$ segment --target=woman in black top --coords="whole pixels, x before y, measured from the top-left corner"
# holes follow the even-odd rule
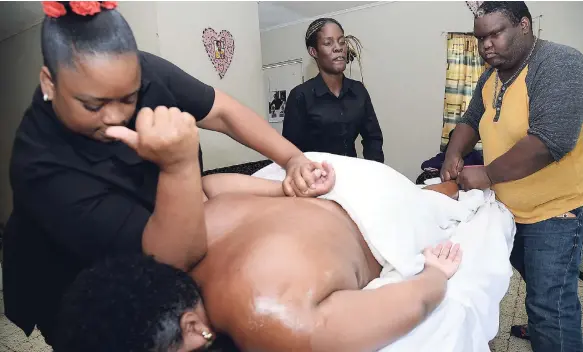
[[[202,165],[196,126],[224,133],[270,158],[287,170],[287,194],[307,188],[313,181],[312,170],[318,166],[305,158],[301,151],[283,138],[255,113],[223,93],[199,81],[164,59],[138,50],[132,31],[123,17],[115,10],[116,2],[44,2],[43,7],[47,16],[43,22],[41,43],[44,63],[40,73],[40,83],[16,133],[10,168],[10,178],[13,191],[13,211],[6,227],[4,242],[4,299],[6,316],[29,335],[37,325],[49,345],[53,343],[56,315],[63,292],[79,272],[96,261],[110,255],[143,252],[177,268],[188,269],[206,252],[206,232],[202,210],[203,196],[200,184]],[[177,258],[172,254],[189,245],[189,258]]]
[[[345,77],[343,73],[349,57],[343,28],[335,19],[323,18],[315,21],[310,25],[306,33],[305,43],[310,55],[316,60],[320,73],[316,77],[296,87],[290,92],[287,102],[283,127],[283,136],[293,143],[302,151],[316,151],[356,157],[355,142],[358,135],[362,136],[364,158],[384,163],[384,156],[382,148],[383,136],[368,92],[362,83]]]

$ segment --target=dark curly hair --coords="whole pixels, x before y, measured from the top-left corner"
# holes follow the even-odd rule
[[[511,22],[515,26],[519,24],[523,17],[527,17],[532,27],[532,17],[527,6],[525,2],[521,1],[484,1],[480,6],[476,12],[476,17],[480,17],[492,13],[499,12],[505,15]]]
[[[201,299],[198,286],[187,273],[156,261],[151,257],[143,255],[130,255],[122,257],[110,258],[81,273],[65,294],[58,319],[55,348],[57,352],[73,352],[81,351],[90,352],[121,351],[125,352],[164,351],[175,351],[182,345],[182,332],[180,326],[180,318],[184,312],[195,307]]]

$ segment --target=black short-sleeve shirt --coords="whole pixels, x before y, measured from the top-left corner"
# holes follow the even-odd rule
[[[13,192],[13,211],[9,219],[4,236],[4,262],[3,266],[5,315],[29,335],[37,324],[45,334],[53,327],[61,296],[80,270],[110,254],[140,252],[142,233],[154,207],[159,170],[156,165],[140,158],[136,152],[122,143],[103,143],[69,132],[57,119],[50,103],[43,100],[41,91],[38,87],[16,133],[10,167],[10,179]],[[159,106],[176,107],[193,115],[198,120],[205,118],[214,104],[215,92],[213,88],[197,80],[166,60],[147,53],[139,52],[142,71],[142,80],[138,98],[136,113],[143,107],[155,108]],[[135,125],[135,114],[130,123],[132,129]]]
[[[282,135],[303,152],[314,151],[356,157],[355,141],[358,135],[362,135],[363,155],[365,159],[384,162],[383,143],[383,135],[369,93],[362,83],[345,77],[343,79],[342,88],[338,97],[331,92],[319,73],[317,76],[301,84],[290,91],[286,104]]]

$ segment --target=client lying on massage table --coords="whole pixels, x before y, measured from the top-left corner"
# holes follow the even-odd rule
[[[369,248],[357,224],[336,201],[312,198],[329,193],[339,175],[328,165],[324,164],[325,175],[308,197],[284,197],[281,182],[234,174],[216,174],[203,178],[203,188],[209,199],[204,205],[208,236],[208,253],[190,275],[145,257],[128,257],[109,260],[81,274],[64,299],[58,346],[67,351],[193,351],[211,342],[217,333],[230,336],[241,350],[249,351],[374,351],[408,333],[439,305],[445,294],[448,279],[456,272],[461,260],[461,249],[450,242],[422,251],[425,258],[424,270],[409,279],[375,289],[363,290],[383,269]],[[454,197],[458,193],[456,184],[441,184],[436,190]],[[369,194],[367,199],[374,203],[378,194]],[[367,183],[374,179],[361,179],[356,182]]]

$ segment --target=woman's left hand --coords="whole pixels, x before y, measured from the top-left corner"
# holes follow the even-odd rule
[[[315,192],[323,194],[328,193],[333,186],[334,180],[333,176],[329,178],[328,172],[320,163],[311,161],[302,154],[291,159],[286,166],[286,177],[283,183],[283,190],[286,196],[296,196],[313,197]],[[330,165],[327,169],[331,170]]]

